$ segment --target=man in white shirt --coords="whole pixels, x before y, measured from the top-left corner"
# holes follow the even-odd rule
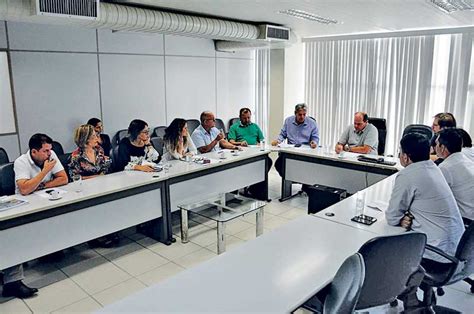
[[[461,152],[472,161],[474,162],[474,149],[472,146],[472,140],[470,135],[464,129],[458,128],[458,130],[460,133],[461,134],[463,143],[462,144],[462,150]]]
[[[425,233],[427,237],[427,243],[448,253],[454,255],[458,243],[464,231],[464,227],[461,216],[452,192],[438,167],[430,159],[430,140],[418,133],[411,133],[404,136],[400,142],[401,149],[400,156],[400,162],[404,168],[397,174],[388,208],[385,214],[388,225],[400,225],[405,228]],[[427,252],[424,257],[436,260],[440,260],[434,254]]]
[[[470,220],[474,220],[474,163],[461,152],[463,141],[459,129],[451,128],[441,130],[437,135],[435,149],[438,157],[445,159],[439,166],[439,167],[454,195],[462,217]]]

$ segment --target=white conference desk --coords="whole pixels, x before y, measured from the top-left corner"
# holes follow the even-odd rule
[[[394,166],[358,161],[357,158],[360,154],[345,152],[342,159],[334,151],[326,152],[321,148],[312,149],[306,146],[296,148],[279,148],[275,147],[271,150],[279,152],[279,158],[283,158],[283,174],[281,190],[281,200],[284,200],[291,196],[291,183],[300,183],[312,185],[317,184],[345,189],[352,194],[370,186],[379,181],[397,172],[401,169],[401,165],[398,163]],[[398,159],[394,158],[385,157],[385,160],[398,162]]]
[[[155,238],[167,244],[173,242],[171,227],[171,212],[177,209],[177,202],[197,201],[220,192],[229,192],[268,179],[265,165],[269,151],[261,151],[256,148],[246,148],[238,157],[227,154],[228,158],[212,164],[203,165],[178,161],[170,161],[172,165],[168,173],[148,173],[133,171],[120,172],[83,181],[83,192],[75,192],[74,182],[60,188],[67,191],[61,199],[52,201],[33,194],[26,196],[15,195],[17,198],[27,200],[28,204],[0,212],[0,269],[4,269],[89,240],[139,224],[156,219],[152,234]],[[212,158],[218,158],[218,154],[211,153],[203,155]]]

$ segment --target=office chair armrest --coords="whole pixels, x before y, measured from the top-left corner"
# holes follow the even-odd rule
[[[438,248],[435,247],[427,244],[425,247],[426,249],[439,255],[453,263],[458,264],[459,264],[460,261],[455,257],[448,254]]]

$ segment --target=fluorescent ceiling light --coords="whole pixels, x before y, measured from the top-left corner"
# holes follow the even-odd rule
[[[447,13],[450,13],[458,11],[474,10],[474,0],[429,0],[429,2],[436,6],[438,8],[442,10]]]
[[[294,9],[289,9],[287,10],[283,10],[278,12],[278,13],[288,15],[297,18],[313,21],[325,24],[335,24],[339,23],[335,20],[327,18],[322,17],[305,11]]]

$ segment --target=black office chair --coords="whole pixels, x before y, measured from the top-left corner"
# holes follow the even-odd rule
[[[222,119],[216,118],[215,121],[215,127],[220,130],[223,130],[224,134],[227,134],[226,128],[224,123]]]
[[[200,125],[200,121],[195,119],[188,119],[187,121],[188,133],[191,135],[196,128]]]
[[[68,178],[68,182],[72,182],[72,178],[70,177],[69,168],[69,164],[71,160],[71,153],[66,153],[68,154],[58,155],[58,158],[66,173]]]
[[[12,162],[0,166],[0,196],[11,195],[15,194],[15,184],[14,163]]]
[[[467,278],[474,273],[474,224],[470,224],[461,237],[454,256],[452,256],[437,248],[429,245],[426,246],[426,249],[446,259],[447,263],[442,263],[434,261],[423,261],[422,265],[425,269],[425,276],[420,287],[424,291],[422,305],[433,308],[436,313],[443,313],[453,311],[436,305],[436,297],[433,288],[438,288],[458,282]]]
[[[387,133],[386,119],[382,118],[376,118],[368,117],[368,122],[377,128],[378,132],[378,155],[383,156],[385,152],[386,137]]]
[[[164,135],[165,135],[165,131],[167,127],[165,126],[157,126],[159,127],[155,127],[152,134],[152,137],[157,137],[163,139]]]
[[[119,145],[116,145],[116,146],[112,148],[111,153],[112,164],[111,168],[111,172],[116,172],[121,170],[123,169],[117,169],[118,163],[119,149]]]
[[[61,155],[64,155],[64,150],[62,146],[59,142],[55,141],[53,141],[52,144],[52,149],[56,154],[57,156]]]
[[[238,121],[241,119],[237,117],[235,118],[231,118],[229,121],[228,129],[230,130],[230,127]]]
[[[433,132],[431,128],[429,126],[421,124],[413,124],[409,125],[404,129],[402,137],[410,133],[418,133],[424,135],[430,140],[431,140],[433,136]]]
[[[155,149],[160,155],[161,156],[163,156],[164,148],[164,142],[162,138],[158,137],[152,137],[150,140],[151,143]]]
[[[127,129],[124,129],[117,131],[115,135],[113,136],[111,144],[112,144],[112,148],[113,148],[119,145],[121,140],[127,136],[128,136],[128,131]]]
[[[7,153],[5,149],[0,147],[0,165],[2,165],[8,163],[9,163],[9,158]]]
[[[359,297],[365,276],[365,267],[363,258],[360,253],[355,253],[355,254],[347,258],[340,267],[331,283],[325,291],[326,295],[323,303],[316,297],[311,299],[303,305],[303,308],[318,313],[353,313]]]

